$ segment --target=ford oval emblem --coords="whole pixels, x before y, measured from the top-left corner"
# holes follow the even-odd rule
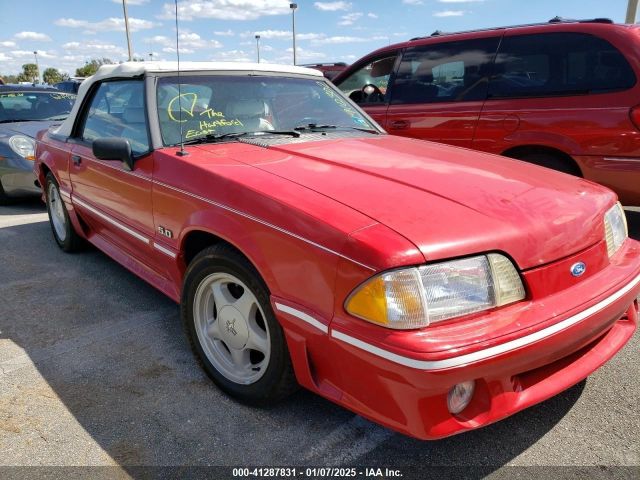
[[[574,277],[579,277],[579,276],[583,275],[586,270],[586,266],[584,262],[579,262],[574,264],[573,264],[570,269],[571,273]]]

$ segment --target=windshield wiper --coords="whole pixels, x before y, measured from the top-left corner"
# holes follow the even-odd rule
[[[335,125],[324,124],[320,124],[308,123],[310,124],[303,125],[299,125],[295,127],[294,126],[294,130],[299,131],[312,131],[330,129],[334,129],[339,128]]]
[[[221,134],[208,134],[204,136],[184,141],[183,145],[190,145],[204,143],[213,143],[229,139],[234,139],[246,136],[258,136],[281,135],[288,135],[296,138],[300,137],[300,133],[294,130],[285,130],[281,131],[275,130],[265,130],[267,131],[244,132],[232,132]]]
[[[367,128],[351,126],[339,125],[317,124],[310,123],[306,125],[301,125],[294,127],[294,130],[299,131],[310,131],[308,132],[322,131],[330,129],[345,129],[356,130],[374,134],[380,134],[377,130]]]

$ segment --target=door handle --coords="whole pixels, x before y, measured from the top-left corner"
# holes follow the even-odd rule
[[[71,161],[72,159],[74,165],[78,166],[81,164],[82,160],[82,158],[78,155],[72,155],[71,157]]]
[[[397,120],[390,123],[390,129],[392,129],[396,130],[409,128],[409,121],[405,120]]]

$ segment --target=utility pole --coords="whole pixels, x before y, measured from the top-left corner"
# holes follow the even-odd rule
[[[628,4],[626,16],[625,23],[630,24],[635,24],[636,20],[638,5],[638,0],[628,0]]]
[[[295,11],[297,7],[297,3],[290,3],[290,8],[292,12],[292,25],[293,47],[293,64],[295,67],[296,63],[296,43],[295,22]]]
[[[40,73],[38,61],[37,54],[39,52],[35,51],[32,53],[34,53],[37,73],[37,82],[40,83]],[[35,80],[34,83],[36,83]]]
[[[131,61],[133,60],[132,54],[132,50],[128,18],[126,0],[122,0],[123,6],[124,16],[126,35],[127,39],[128,51],[128,60]]]
[[[255,37],[256,41],[257,53],[257,63],[260,63],[260,35],[256,34]]]

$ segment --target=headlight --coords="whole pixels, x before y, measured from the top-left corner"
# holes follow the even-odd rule
[[[13,151],[22,157],[28,160],[35,160],[35,148],[36,144],[33,139],[24,135],[19,134],[13,136],[9,138],[9,145]]]
[[[611,258],[624,242],[628,236],[628,231],[625,213],[620,203],[619,202],[606,212],[604,217],[605,233],[605,240],[606,240],[608,256]]]
[[[521,300],[525,297],[525,291],[519,275],[511,261],[501,254],[489,254],[474,257],[391,271],[377,275],[358,287],[348,298],[344,308],[351,314],[362,319],[394,329],[409,329],[425,327],[432,323],[449,319],[497,307]]]

